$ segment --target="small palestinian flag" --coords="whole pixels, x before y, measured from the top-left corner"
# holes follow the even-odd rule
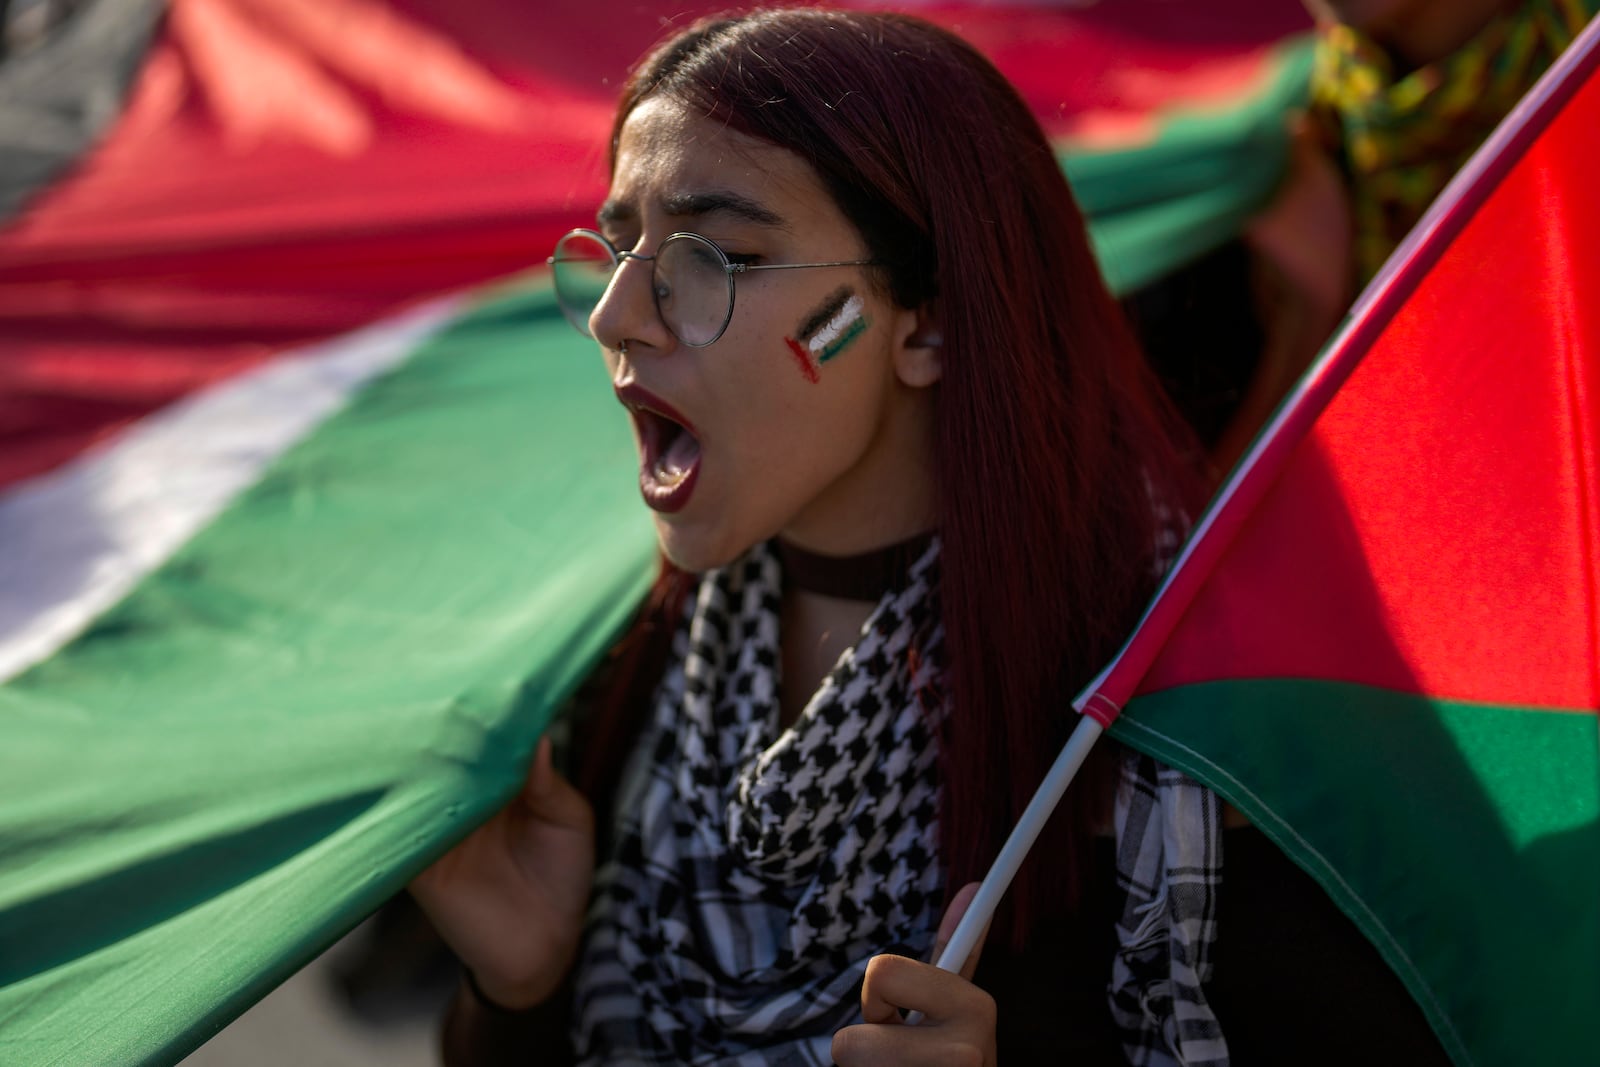
[[[1085,703],[1099,720],[1133,697],[1111,732],[1213,786],[1317,879],[1365,932],[1413,994],[1456,1064],[1582,1064],[1594,1059],[1593,1017],[1600,1000],[1600,305],[1600,202],[1592,193],[1600,152],[1600,23],[1593,22],[1449,189],[1361,300],[1345,329],[1283,407],[1211,508],[1139,631]]]

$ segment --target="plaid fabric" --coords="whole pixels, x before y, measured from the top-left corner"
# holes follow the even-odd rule
[[[1463,48],[1435,64],[1404,74],[1397,73],[1387,53],[1347,25],[1331,24],[1322,28],[1316,49],[1311,88],[1312,114],[1343,159],[1350,186],[1355,227],[1355,262],[1362,282],[1372,277],[1468,158],[1600,8],[1600,0],[1528,0],[1517,9],[1496,18]]]
[[[1222,865],[1220,800],[1210,789],[1147,756],[1129,752],[1122,765],[1115,811],[1118,886],[1125,896],[1110,987],[1111,1012],[1122,1034],[1125,1054],[1134,1067],[1227,1067],[1229,1049],[1205,997],[1204,986],[1211,976]]]
[[[937,690],[942,630],[937,618],[937,540],[912,568],[906,589],[887,595],[791,728],[777,729],[780,567],[769,545],[758,546],[743,561],[706,575],[675,642],[674,667],[662,681],[653,722],[634,751],[618,801],[614,853],[601,868],[576,982],[575,1045],[584,1064],[829,1065],[832,1034],[859,1019],[859,992],[868,960],[883,951],[922,957],[931,946],[943,887],[938,845],[937,703],[926,709],[925,696]]]

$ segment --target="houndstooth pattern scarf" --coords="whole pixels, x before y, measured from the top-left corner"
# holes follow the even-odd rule
[[[600,870],[576,985],[575,1040],[581,1064],[828,1065],[834,1031],[859,1019],[859,990],[869,958],[884,951],[922,957],[932,942],[942,890],[938,845],[937,703],[940,646],[936,540],[911,570],[906,588],[886,595],[791,728],[778,729],[780,566],[771,545],[760,545],[741,561],[706,575],[674,644],[674,666],[658,689],[655,713],[631,759],[617,803],[613,854]]]

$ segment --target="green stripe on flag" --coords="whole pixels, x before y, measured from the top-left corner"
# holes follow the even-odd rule
[[[1344,683],[1275,679],[1201,683],[1136,698],[1111,729],[1115,737],[1210,784],[1314,876],[1365,932],[1412,991],[1457,1064],[1573,1063],[1593,1048],[1592,1015],[1600,997],[1600,734],[1595,713],[1453,702]],[[1465,1049],[1485,1050],[1475,1061]]]
[[[0,1062],[71,1065],[171,1061],[190,1051],[398,889],[419,865],[496,808],[520,783],[527,756],[548,720],[632,613],[653,572],[654,539],[638,495],[633,447],[592,344],[569,330],[545,289],[506,292],[435,337],[279,460],[251,490],[73,644],[0,689],[7,753],[0,808]]]
[[[1226,110],[1174,108],[1159,116],[1159,133],[1147,144],[1112,151],[1076,150],[1070,142],[1057,146],[1062,165],[1081,204],[1100,265],[1113,292],[1123,296],[1212,251],[1240,233],[1249,217],[1265,206],[1286,169],[1289,145],[1288,115],[1306,104],[1312,56],[1310,37],[1295,39],[1276,48],[1270,63],[1272,74],[1260,91]]]

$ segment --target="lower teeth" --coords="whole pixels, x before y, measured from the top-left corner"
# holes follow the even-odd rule
[[[683,481],[688,471],[669,466],[664,457],[655,464],[654,472],[655,480],[659,483],[669,487],[675,486]]]

